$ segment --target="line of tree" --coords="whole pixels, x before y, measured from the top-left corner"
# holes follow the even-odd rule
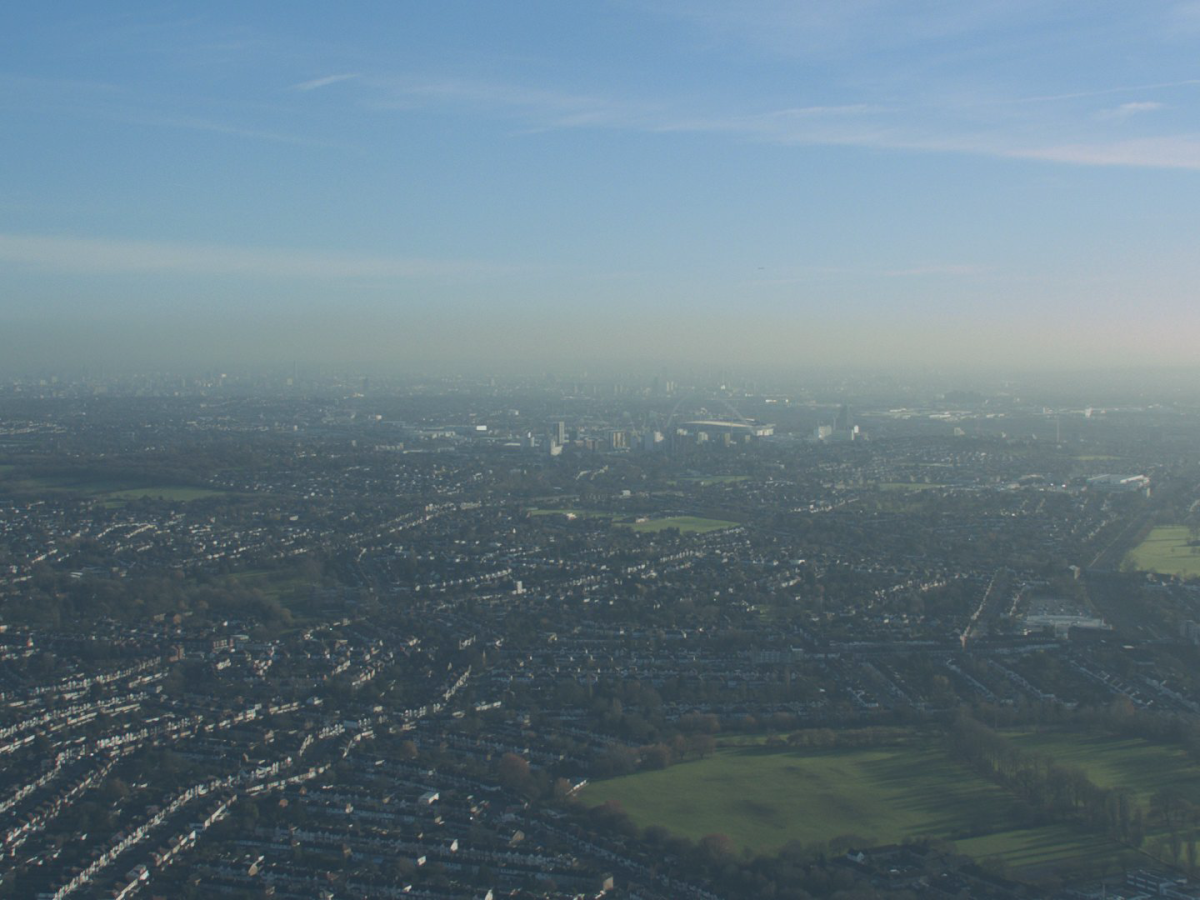
[[[664,769],[676,763],[692,759],[703,759],[711,755],[716,748],[716,740],[712,735],[704,733],[685,735],[677,734],[668,740],[636,747],[613,745],[598,755],[593,762],[592,774],[599,777],[628,774],[638,770]]]
[[[1046,818],[1056,821],[1074,820],[1135,847],[1140,846],[1145,838],[1145,820],[1144,813],[1128,788],[1103,788],[1092,781],[1081,768],[1059,764],[1046,756],[1025,751],[993,730],[964,714],[957,718],[948,735],[950,752],[984,777],[1004,787]]]
[[[974,717],[997,728],[1010,728],[1026,726],[1048,727],[1141,739],[1151,743],[1178,746],[1200,763],[1200,724],[1194,716],[1136,708],[1127,698],[1121,697],[1104,706],[1085,707],[1069,709],[1055,702],[1034,703],[1006,706],[982,704],[972,707]]]
[[[905,743],[914,740],[914,731],[910,728],[883,726],[868,726],[870,727],[837,729],[827,728],[808,728],[796,730],[787,736],[786,740],[779,741],[792,748],[819,749],[875,747]],[[771,746],[771,740],[766,743]]]

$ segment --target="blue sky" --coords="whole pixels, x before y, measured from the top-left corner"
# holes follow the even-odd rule
[[[1200,2],[940,2],[872,0],[447,3],[6,4],[0,12],[0,307],[0,353],[23,366],[86,360],[143,364],[276,361],[535,361],[550,367],[591,361],[1045,366],[1193,364],[1200,319]]]

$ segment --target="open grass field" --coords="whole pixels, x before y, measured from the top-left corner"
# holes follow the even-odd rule
[[[259,590],[266,597],[278,600],[295,591],[306,589],[309,583],[306,578],[280,571],[250,570],[232,573],[231,577],[247,587]]]
[[[582,518],[591,518],[596,517],[609,518],[614,517],[615,513],[591,511],[573,508],[565,508],[543,509],[536,508],[527,510],[529,516],[549,516],[556,515],[571,516],[571,515]]]
[[[874,844],[894,843],[907,837],[934,836],[954,841],[958,851],[976,858],[1002,860],[1018,877],[1033,880],[1052,874],[1144,864],[1146,857],[1103,836],[1067,823],[1027,827],[1021,825],[1015,800],[1000,788],[956,763],[937,745],[917,741],[885,747],[818,751],[770,749],[752,744],[724,747],[709,759],[593,783],[582,793],[588,805],[616,799],[639,826],[657,824],[693,839],[712,833],[727,833],[740,847],[769,854],[793,839],[809,844],[849,833]],[[1155,793],[1165,788],[1192,802],[1200,802],[1200,770],[1180,749],[1130,739],[1057,732],[1008,734],[1019,747],[1083,769],[1100,786],[1130,788],[1144,810]],[[1152,829],[1145,847],[1153,852],[1158,837]]]
[[[156,486],[154,487],[144,487],[105,492],[104,496],[108,499],[115,500],[128,500],[145,498],[167,500],[189,501],[214,496],[221,496],[222,492],[209,489],[184,486]]]
[[[887,491],[920,491],[941,488],[946,486],[939,483],[909,482],[881,482],[876,485],[880,490]]]
[[[702,487],[719,484],[735,483],[749,480],[750,476],[746,475],[712,475],[708,476],[681,476],[678,481],[696,484]]]
[[[639,532],[656,532],[676,527],[681,533],[703,533],[737,526],[737,522],[688,516],[676,516],[646,520],[641,522],[618,522],[619,527],[626,527]],[[591,511],[573,508],[535,509],[526,510],[530,516],[572,515],[581,518],[616,518],[619,514],[610,512]]]
[[[75,482],[68,479],[48,477],[17,477],[6,479],[6,487],[20,493],[69,493],[100,494],[110,490],[125,488],[130,486],[107,482]]]
[[[997,787],[952,762],[938,748],[919,745],[815,752],[743,747],[722,750],[707,759],[589,784],[582,797],[589,805],[616,799],[639,826],[657,824],[694,839],[713,833],[727,833],[739,846],[767,854],[794,840],[812,844],[851,833],[870,845],[897,842],[908,836],[927,835],[950,838],[975,830],[1011,828],[1015,825],[1015,802]]]
[[[652,519],[642,522],[633,523],[627,526],[638,532],[656,532],[676,527],[681,533],[704,533],[734,527],[739,523],[730,521],[687,516],[676,516],[658,519]]]
[[[93,497],[109,505],[118,505],[133,500],[147,498],[182,502],[223,495],[223,491],[184,485],[163,484],[159,485],[132,484],[128,481],[106,480],[79,480],[65,477],[45,476],[28,478],[5,479],[5,487],[20,493],[80,494]],[[0,471],[0,478],[8,473]]]
[[[955,841],[957,851],[978,860],[998,859],[1020,877],[1034,881],[1046,876],[1085,871],[1100,874],[1118,870],[1123,865],[1133,868],[1146,863],[1145,857],[1133,850],[1103,836],[1068,824],[1053,824],[1044,826],[998,831],[987,835]]]
[[[916,489],[884,489],[876,485],[854,486],[855,491],[860,491],[853,500],[856,509],[892,513],[908,514],[920,512],[938,499],[936,495],[928,491]]]
[[[1144,540],[1127,555],[1122,567],[1133,570],[1152,572],[1183,577],[1200,577],[1200,553],[1193,555],[1193,548],[1188,545],[1191,539],[1189,529],[1184,526],[1155,526]]]

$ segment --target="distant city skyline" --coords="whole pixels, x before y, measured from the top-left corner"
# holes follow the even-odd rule
[[[5,136],[0,148],[0,354],[8,367],[312,362],[504,367],[676,363],[1056,369],[1193,366],[1200,325],[1200,65],[1200,3],[932,2],[613,2],[596,4],[403,3],[349,8],[305,5],[13,4],[0,12],[0,100]]]

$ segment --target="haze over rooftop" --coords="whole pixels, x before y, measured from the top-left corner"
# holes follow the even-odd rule
[[[321,361],[508,363],[535,358],[551,367],[589,361],[988,365],[1021,367],[1191,365],[1200,324],[1199,3],[660,2],[383,4],[355,7],[276,4],[8,4],[0,14],[0,102],[4,123],[0,195],[0,354],[10,366]]]

